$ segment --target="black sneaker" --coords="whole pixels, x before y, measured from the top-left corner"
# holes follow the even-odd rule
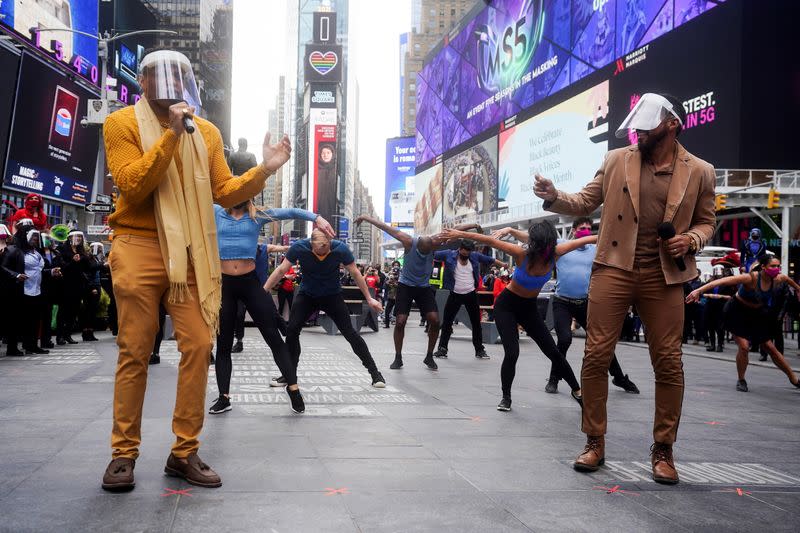
[[[385,323],[383,326],[384,329],[389,329],[390,327],[390,325]]]
[[[448,349],[446,348],[439,347],[433,354],[434,357],[441,358],[447,358],[448,356]]]
[[[154,353],[150,355],[149,363],[150,365],[159,364],[160,364],[160,355],[155,353]]]
[[[33,347],[25,348],[25,354],[28,355],[39,355],[50,354],[49,350],[43,349],[36,346]]]
[[[571,393],[572,398],[583,408],[583,405],[582,394],[578,394],[574,389]]]
[[[503,397],[501,401],[497,406],[497,410],[500,411],[506,412],[511,411],[511,404],[512,402],[510,397]]]
[[[271,379],[270,383],[270,387],[284,387],[287,385],[287,381],[285,377],[281,376],[279,376]]]
[[[545,387],[545,392],[553,394],[558,392],[558,381],[560,380],[553,378],[549,378]]]
[[[375,388],[385,388],[385,380],[380,372],[376,370],[374,373],[371,373],[372,381],[372,386]]]
[[[390,364],[390,369],[401,369],[403,366],[403,361],[401,356],[397,355],[396,355],[395,359],[391,365]]]
[[[50,340],[46,340],[41,342],[41,347],[45,349],[50,349],[55,348],[55,344]]]
[[[767,355],[765,354],[761,354],[758,360],[762,362],[767,361]]]
[[[67,344],[67,341],[63,338],[58,336],[56,342],[58,346],[62,346]]]
[[[239,353],[243,352],[243,344],[241,340],[237,340],[235,344],[233,346],[231,350],[231,353]]]
[[[715,351],[715,347],[712,345],[707,345],[706,347],[706,351],[710,352],[714,352]]]
[[[64,337],[64,341],[65,340],[67,344],[69,344],[73,345],[78,344],[78,341],[75,341],[72,337],[68,335],[69,336]]]
[[[724,351],[724,349],[723,345],[718,345],[715,352],[720,353]]]
[[[482,359],[486,360],[490,359],[490,357],[484,348],[475,353],[475,357],[478,359]]]
[[[638,388],[628,377],[628,375],[625,375],[621,378],[613,378],[612,384],[623,389],[627,392],[633,394],[641,394]]]
[[[748,386],[746,380],[742,379],[738,380],[736,386],[736,390],[742,392],[747,392],[749,391]]]
[[[220,414],[232,410],[230,399],[221,394],[217,400],[209,410],[209,414]]]
[[[300,389],[292,391],[293,390],[286,389],[290,399],[292,411],[298,414],[302,414],[305,410],[305,406],[303,397],[299,390]]]
[[[434,360],[432,354],[428,354],[423,361],[424,364],[431,370],[438,370],[438,366]]]

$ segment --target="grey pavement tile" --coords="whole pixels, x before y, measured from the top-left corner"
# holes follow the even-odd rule
[[[474,492],[476,489],[454,470],[439,460],[415,459],[327,459],[322,459],[337,486],[347,487],[353,491],[420,491],[425,492],[458,491]]]
[[[597,484],[595,476],[577,472],[566,462],[546,459],[534,460],[523,460],[513,457],[498,457],[493,459],[471,460],[452,460],[447,463],[482,492],[503,491],[514,492],[585,489]]]
[[[435,454],[429,449],[420,444],[412,445],[376,445],[372,444],[366,445],[362,444],[342,445],[337,443],[336,445],[316,446],[318,453],[321,458],[332,459],[336,458],[343,459],[402,459],[406,460],[423,459],[436,459]]]
[[[479,460],[494,457],[499,457],[532,460],[539,460],[571,458],[575,450],[582,448],[584,440],[579,435],[567,440],[557,437],[542,437],[536,438],[512,436],[473,436],[462,439],[455,439],[446,435],[418,437],[421,443],[435,451],[436,455],[447,460]]]

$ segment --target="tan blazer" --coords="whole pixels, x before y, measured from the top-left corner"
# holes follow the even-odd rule
[[[559,190],[556,201],[544,203],[544,208],[555,213],[576,216],[587,216],[603,204],[595,262],[629,271],[633,270],[636,245],[640,187],[641,157],[638,147],[633,146],[609,151],[602,165],[591,182],[578,193],[570,194]],[[699,249],[703,248],[711,238],[715,230],[714,196],[715,174],[713,166],[689,153],[679,142],[677,160],[668,192],[664,221],[673,223],[677,234],[686,233],[693,237]],[[696,266],[694,256],[688,255],[684,258],[687,268],[682,273],[662,247],[660,254],[661,264],[667,285],[683,283],[696,277]]]

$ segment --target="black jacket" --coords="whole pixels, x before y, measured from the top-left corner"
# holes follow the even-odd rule
[[[10,289],[15,292],[18,297],[24,295],[24,282],[17,279],[17,275],[25,273],[25,252],[17,246],[13,245],[8,247],[3,257],[2,266],[2,270],[4,271],[3,278],[9,280],[10,284]],[[42,285],[45,286],[45,279],[51,278],[52,267],[45,259],[45,267],[42,273]]]
[[[70,294],[83,293],[88,286],[89,273],[91,269],[90,256],[86,253],[80,253],[80,261],[74,261],[73,257],[75,253],[69,243],[64,243],[57,248],[60,256],[56,266],[60,266],[63,274],[63,291]]]

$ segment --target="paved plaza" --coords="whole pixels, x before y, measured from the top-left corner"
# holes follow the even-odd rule
[[[161,365],[151,366],[144,412],[142,453],[136,465],[136,490],[123,495],[101,491],[100,480],[108,462],[116,346],[108,333],[99,342],[59,348],[44,356],[0,359],[0,531],[261,531],[265,532],[552,531],[797,531],[800,527],[800,394],[771,363],[756,364],[748,370],[749,394],[736,392],[732,345],[709,359],[701,346],[687,346],[684,361],[687,384],[676,459],[682,483],[671,488],[651,482],[649,465],[654,385],[648,355],[642,344],[621,344],[617,352],[624,369],[643,391],[638,397],[610,387],[606,466],[590,476],[572,471],[571,462],[583,446],[579,409],[563,383],[557,396],[543,392],[549,363],[530,340],[523,340],[510,414],[498,412],[501,346],[487,346],[491,360],[475,360],[464,326],[457,326],[448,359],[439,361],[438,373],[423,367],[423,331],[416,326],[408,327],[404,370],[388,370],[393,354],[391,330],[363,333],[388,383],[384,390],[371,389],[369,377],[342,337],[330,337],[315,327],[304,332],[299,376],[307,406],[305,415],[292,415],[284,390],[268,387],[276,368],[256,330],[247,328],[244,354],[234,354],[233,411],[222,415],[207,415],[200,454],[224,479],[221,489],[202,489],[162,474],[173,438],[170,430],[179,355],[174,341],[164,342]],[[568,357],[574,366],[582,356],[583,339],[576,339]],[[212,366],[206,403],[210,406],[217,392]],[[800,367],[795,341],[788,341],[790,364]]]

